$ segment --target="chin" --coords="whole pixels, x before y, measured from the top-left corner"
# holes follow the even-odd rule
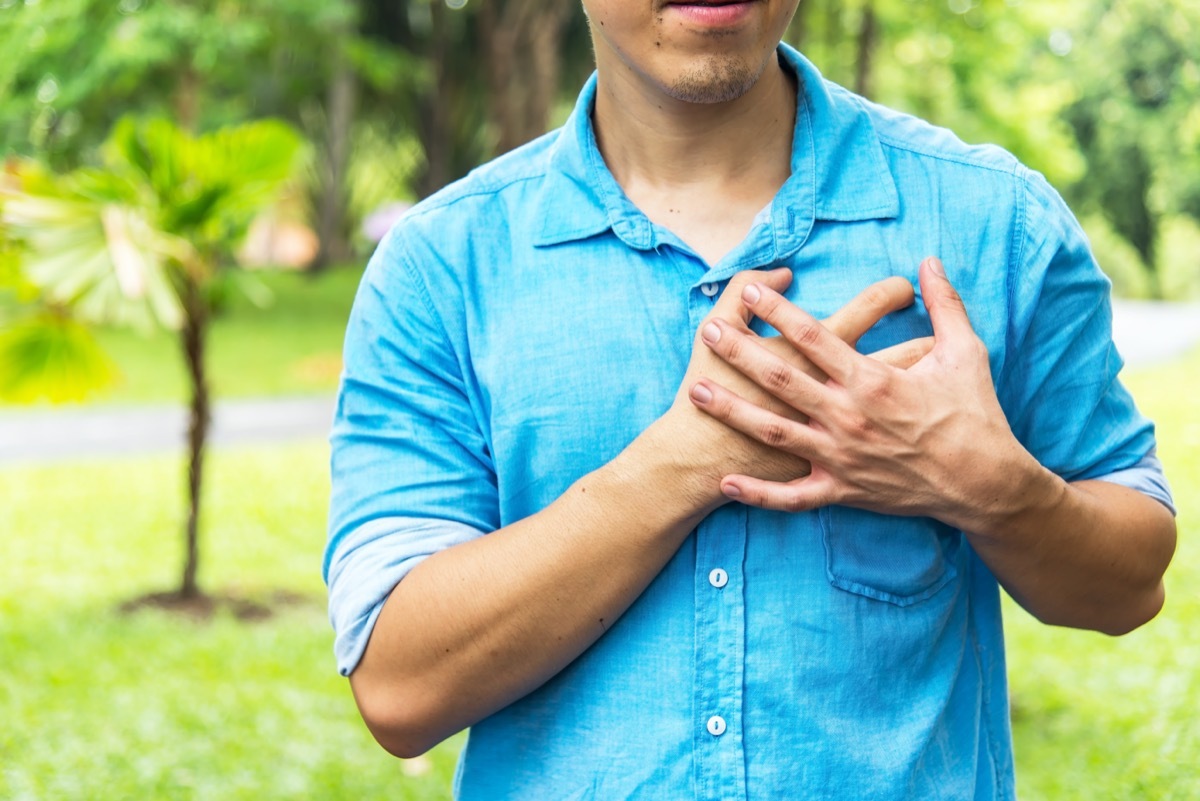
[[[763,69],[753,69],[744,58],[733,56],[713,58],[682,73],[667,88],[667,93],[676,100],[699,104],[712,104],[729,102],[739,98],[748,92],[762,75]]]

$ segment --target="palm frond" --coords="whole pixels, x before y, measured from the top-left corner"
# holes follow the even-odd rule
[[[69,318],[47,313],[27,318],[0,333],[0,399],[11,402],[27,403],[45,400],[57,403],[79,401],[111,385],[118,375],[114,364],[96,342],[89,328]]]

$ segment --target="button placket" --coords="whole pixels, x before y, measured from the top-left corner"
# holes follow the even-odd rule
[[[694,706],[696,711],[694,745],[697,797],[713,801],[745,801],[745,757],[742,728],[745,652],[745,612],[741,568],[745,556],[747,515],[745,508],[731,505],[719,509],[697,528],[694,574],[696,624]]]

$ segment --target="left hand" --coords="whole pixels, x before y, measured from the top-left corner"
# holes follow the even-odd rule
[[[717,320],[702,329],[703,340],[719,356],[765,390],[805,416],[806,421],[770,412],[706,378],[696,383],[707,388],[712,398],[703,402],[704,392],[689,394],[694,404],[717,420],[768,445],[809,460],[812,473],[784,483],[747,475],[727,475],[720,484],[725,495],[747,504],[791,511],[808,510],[835,503],[889,514],[930,516],[963,530],[987,530],[1022,503],[1025,482],[1012,479],[1037,473],[1036,460],[1016,441],[998,401],[990,374],[987,349],[971,326],[961,299],[945,276],[941,263],[932,257],[921,264],[920,284],[935,336],[932,351],[908,369],[898,369],[858,353],[805,312],[760,283],[747,286],[741,299],[749,310],[775,328],[798,351],[829,377],[825,383],[808,376],[762,346],[759,338]]]

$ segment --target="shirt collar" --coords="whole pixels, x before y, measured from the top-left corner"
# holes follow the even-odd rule
[[[871,120],[860,99],[843,89],[825,82],[817,69],[795,49],[781,43],[778,54],[799,79],[797,111],[793,140],[792,172],[770,207],[776,258],[784,258],[802,247],[815,219],[845,221],[891,218],[899,214],[898,193]],[[583,239],[611,230],[629,246],[645,250],[658,245],[654,225],[630,202],[606,166],[598,148],[591,119],[597,88],[597,76],[593,73],[580,94],[574,110],[551,149],[548,172],[537,200],[542,227],[533,244],[545,246]]]

